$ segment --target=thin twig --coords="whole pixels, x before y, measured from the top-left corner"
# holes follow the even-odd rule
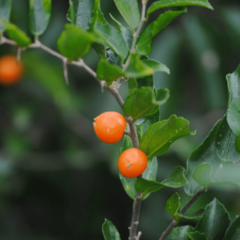
[[[144,23],[146,19],[146,7],[147,3],[146,0],[142,0],[142,7],[141,20],[138,27],[137,31],[133,34],[133,40],[130,53],[126,62],[124,66],[123,65],[123,70],[126,70],[129,65],[132,53],[135,53],[135,46],[139,35],[142,29]]]
[[[175,226],[176,223],[174,219],[163,233],[159,240],[165,240],[171,232]]]
[[[187,203],[186,203],[181,212],[183,214],[185,214],[187,211],[196,200],[206,191],[204,188],[202,188],[191,198],[190,199]],[[165,231],[164,231],[159,240],[165,240],[171,232],[176,225],[176,224],[175,220],[173,220]]]
[[[129,229],[130,234],[129,236],[129,240],[136,240],[137,236],[137,230],[139,222],[139,218],[141,205],[142,197],[142,193],[137,193],[136,198],[134,201],[133,206],[133,211],[132,216],[131,225]]]
[[[63,73],[66,84],[69,85],[68,72],[68,65],[67,67],[68,63],[67,59],[64,59],[63,62]]]

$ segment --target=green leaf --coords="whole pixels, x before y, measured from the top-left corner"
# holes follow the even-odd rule
[[[6,24],[7,23],[8,23],[10,15],[11,6],[12,4],[12,0],[0,0],[0,33],[1,33],[5,30]]]
[[[213,8],[209,2],[207,1],[209,0],[160,0],[162,1],[157,1],[153,3],[152,4],[148,9],[147,12],[147,16],[148,16],[153,12],[157,10],[162,8],[173,7],[180,7],[193,6],[204,7],[213,10]]]
[[[102,44],[101,44],[96,43],[92,44],[92,46],[97,53],[99,57],[105,59],[105,60],[107,59],[105,46]]]
[[[124,40],[120,32],[114,27],[108,24],[97,23],[95,27],[96,34],[97,33],[98,33],[100,38],[102,38],[109,47],[123,60],[127,57],[128,53],[128,49]]]
[[[212,177],[212,184],[229,184],[234,185],[238,187],[240,187],[240,174],[239,176],[240,169],[240,165],[233,162],[225,162],[224,164],[223,162],[216,175]]]
[[[120,235],[117,229],[113,224],[112,222],[106,219],[105,220],[105,221],[102,226],[102,230],[103,234],[105,240],[120,240]]]
[[[107,56],[107,60],[108,62],[117,66],[121,66],[121,60],[118,56],[111,48],[107,47],[106,50]]]
[[[237,69],[232,74],[228,74],[226,78],[227,78],[228,87],[229,95],[229,101],[228,105],[230,105],[233,99],[240,96],[240,65],[239,65]]]
[[[235,145],[236,149],[240,154],[240,135],[239,135],[236,140]]]
[[[168,178],[159,183],[160,182],[148,180],[141,178],[137,179],[137,181],[135,187],[137,192],[141,192],[143,195],[143,199],[147,193],[155,192],[165,187],[178,188],[184,186],[187,182],[186,177],[185,179],[184,173],[185,169],[181,167],[175,167],[173,171]]]
[[[205,211],[205,212],[200,220],[197,225],[195,229],[197,231],[204,233],[208,239],[209,240],[217,240],[222,239],[227,228],[230,222],[229,215],[224,206],[216,199],[214,199],[211,203],[206,206]]]
[[[135,78],[129,78],[128,81],[128,85],[129,95],[133,93],[137,88],[138,87],[137,82]]]
[[[14,40],[20,47],[26,47],[30,45],[31,43],[31,39],[22,31],[16,26],[14,24],[8,23],[6,27],[6,31],[10,39]]]
[[[142,78],[138,78],[137,80],[138,88],[143,87],[148,87],[148,86],[152,88],[153,88],[154,81],[153,76],[152,74],[151,76],[147,76]]]
[[[170,94],[169,89],[165,88],[163,89],[158,89],[157,91],[156,98],[159,103],[160,101],[160,105],[162,105],[166,103],[170,96]]]
[[[195,170],[200,164],[204,163],[208,163],[214,166],[217,168],[221,165],[221,161],[217,156],[215,153],[215,138],[217,131],[218,128],[221,122],[220,120],[214,127],[209,134],[205,139],[201,145],[194,151],[190,157],[187,162],[187,171],[186,176],[188,180],[188,184],[184,187],[184,191],[185,191],[187,195],[192,196],[199,190],[201,186],[192,178],[192,175]]]
[[[144,152],[145,152],[148,157],[148,158],[161,155],[167,152],[173,142],[182,137],[195,134],[194,132],[190,132],[189,129],[189,123],[186,119],[172,115],[168,120],[164,120],[153,124],[147,129],[142,138],[140,142],[140,146],[139,148]]]
[[[240,96],[235,98],[234,98],[231,103],[227,112],[227,120],[229,125],[231,129],[236,135],[240,135]]]
[[[97,75],[98,79],[103,80],[105,80],[107,84],[107,88],[108,87],[112,84],[112,82],[118,79],[119,77],[124,76],[124,72],[122,72],[121,68],[120,68],[117,66],[111,64],[107,61],[103,59],[101,59],[98,65],[97,71]]]
[[[159,62],[154,60],[145,59],[141,61],[149,67],[152,68],[154,72],[164,72],[168,74],[170,74],[170,70],[166,67],[167,66]]]
[[[236,151],[235,144],[237,137],[234,133],[230,128],[227,121],[227,116],[225,115],[223,119],[221,121],[218,127],[215,140],[215,152],[219,159],[220,159],[223,161],[234,161],[240,158],[240,153]]]
[[[205,234],[203,233],[201,233],[197,231],[193,232],[189,232],[187,233],[188,237],[192,240],[208,240]]]
[[[178,227],[173,229],[169,236],[168,236],[166,240],[190,240],[188,236],[187,235],[188,232],[192,232],[193,231],[193,227],[191,226],[185,226],[181,227]]]
[[[208,163],[202,163],[204,164],[200,164],[194,171],[192,176],[195,181],[199,184],[204,187],[207,187],[212,181],[211,176],[212,178],[212,168],[210,164]]]
[[[180,207],[180,195],[177,193],[173,194],[167,201],[166,206],[165,204],[165,209],[169,214],[173,216],[173,215],[177,214]]]
[[[143,87],[136,90],[131,94],[127,97],[123,106],[123,110],[125,114],[132,117],[133,121],[135,121],[139,118],[145,116],[151,115],[158,111],[159,106],[160,104],[156,101],[153,90],[151,87]]]
[[[131,49],[133,38],[131,29],[127,28],[126,28],[119,22],[110,14],[111,17],[115,24],[117,28],[121,33],[123,38],[124,39],[129,51],[131,50]]]
[[[148,165],[145,171],[143,172],[142,177],[144,179],[150,180],[154,180],[155,182],[156,178],[158,169],[158,162],[156,157],[153,158],[148,160]],[[143,200],[147,199],[150,195],[150,193],[143,196]],[[136,185],[136,182],[135,183]],[[135,189],[135,186],[134,187]]]
[[[223,240],[239,240],[240,238],[240,215],[236,216],[234,220],[231,223],[228,228],[226,232]]]
[[[119,11],[130,27],[134,29],[138,27],[140,20],[140,14],[137,0],[114,0],[115,3]]]
[[[30,6],[29,12],[28,21],[29,28],[31,33],[36,36],[41,36],[39,35],[43,34],[47,27],[48,26],[51,15],[51,0],[29,0]]]
[[[137,41],[136,46],[136,52],[142,55],[148,55],[151,53],[152,49],[152,41],[153,37],[163,30],[176,18],[187,11],[186,7],[182,10],[173,10],[167,11],[163,13],[154,21],[148,25],[140,35]]]
[[[70,24],[65,24],[65,29],[61,34],[58,40],[57,44],[60,52],[63,56],[67,57],[70,61],[84,57],[89,51],[92,43],[94,42],[98,42],[99,41],[94,34],[87,32],[86,32],[82,29],[74,25]]]
[[[129,77],[141,78],[142,77],[153,75],[154,72],[153,69],[145,64],[144,63],[141,59],[140,61],[140,55],[138,54],[131,54],[130,63],[127,69],[126,70],[126,75]]]
[[[176,220],[177,223],[180,219],[191,220],[196,220],[201,218],[202,216],[203,215],[197,216],[186,216],[180,213],[176,213],[174,217]]]
[[[135,122],[136,127],[139,140],[140,141],[143,135],[149,126],[154,123],[159,121],[160,119],[160,114],[159,109],[157,112],[152,115],[143,117],[139,119]]]
[[[72,4],[73,14],[73,18],[71,21],[72,23],[81,28],[87,30],[88,28],[89,22],[91,18],[94,0],[71,0],[70,3],[71,4]],[[68,16],[71,16],[71,5],[70,6],[68,13]]]

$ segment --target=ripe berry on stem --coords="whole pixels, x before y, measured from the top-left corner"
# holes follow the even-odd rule
[[[94,119],[95,121],[93,124],[95,132],[99,139],[106,143],[112,144],[117,142],[120,141],[124,134],[125,129],[127,125],[126,119],[120,114],[116,112],[104,112]]]
[[[11,55],[7,55],[0,58],[0,83],[7,86],[12,85],[17,82],[18,82],[21,77],[23,73],[23,67],[21,61],[18,61],[17,63],[17,59],[16,57]]]
[[[139,149],[135,148],[132,148],[125,150],[120,156],[118,160],[118,166],[120,173],[124,176],[128,178],[132,178],[136,177],[140,175],[144,172],[147,167],[148,161],[148,159],[145,153]]]

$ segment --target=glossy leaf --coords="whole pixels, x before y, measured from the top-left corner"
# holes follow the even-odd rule
[[[163,30],[176,18],[187,11],[186,7],[185,9],[181,10],[173,10],[167,11],[163,13],[154,21],[148,25],[140,35],[137,41],[136,46],[136,52],[142,55],[148,55],[151,53],[152,49],[152,41],[153,37]]]
[[[173,216],[173,215],[177,214],[180,207],[180,195],[177,193],[173,194],[167,201],[166,206],[165,204],[165,209],[169,214]]]
[[[90,49],[92,43],[94,42],[98,42],[100,40],[96,37],[92,33],[86,32],[82,29],[74,25],[70,24],[65,24],[65,29],[60,36],[57,43],[60,52],[63,56],[67,57],[70,61],[81,58],[87,54]]]
[[[143,199],[147,193],[155,192],[165,187],[178,188],[184,186],[187,182],[186,177],[185,179],[184,173],[185,169],[181,167],[176,167],[167,179],[166,179],[161,182],[154,181],[148,180],[141,178],[137,179],[136,186],[135,184],[136,191],[141,192],[143,195]]]
[[[1,33],[5,30],[6,24],[7,23],[8,23],[10,15],[11,6],[12,4],[12,0],[0,0],[0,33]]]
[[[240,96],[235,98],[234,98],[231,103],[227,112],[227,120],[229,125],[231,129],[236,135],[240,135]]]
[[[204,187],[207,187],[212,181],[211,176],[212,178],[212,168],[210,164],[208,163],[205,163],[201,164],[194,170],[192,178],[199,184]]]
[[[239,240],[240,238],[240,215],[236,216],[234,220],[231,223],[228,228],[226,232],[223,240]]]
[[[95,27],[95,30],[108,46],[123,60],[127,57],[128,53],[128,49],[126,44],[120,32],[114,27],[108,24],[97,23]]]
[[[31,39],[22,31],[16,26],[14,24],[8,23],[6,27],[6,31],[10,39],[14,40],[20,47],[26,47],[30,45],[31,43]]]
[[[166,67],[167,66],[157,61],[148,59],[145,59],[141,61],[149,67],[152,68],[154,72],[164,72],[168,74],[170,74],[170,70]]]
[[[94,4],[94,0],[71,0],[72,5],[73,9],[73,21],[71,20],[72,23],[81,28],[87,30],[88,28],[89,22],[91,18],[93,5]],[[69,12],[68,15],[70,15],[71,8],[69,8]]]
[[[152,115],[143,117],[139,119],[135,122],[136,127],[139,140],[140,141],[143,135],[150,125],[159,121],[160,119],[160,114],[159,109],[157,112]]]
[[[221,121],[219,121],[214,127],[209,134],[205,139],[201,145],[194,151],[190,157],[187,162],[187,171],[186,176],[188,180],[188,184],[184,187],[184,191],[185,191],[187,195],[192,196],[199,190],[201,186],[192,178],[192,175],[195,170],[200,164],[204,163],[208,163],[215,166],[215,168],[218,168],[221,163],[221,161],[217,156],[215,153],[215,145],[214,147],[216,133]]]
[[[235,145],[235,144],[237,137],[234,133],[230,128],[227,121],[227,116],[225,115],[223,119],[220,122],[219,127],[218,125],[215,141],[215,152],[219,159],[220,159],[223,161],[235,161],[240,158],[240,153],[236,150]]]
[[[132,77],[139,78],[147,76],[153,75],[154,71],[153,69],[145,64],[144,63],[141,59],[140,61],[140,55],[136,54],[132,54],[130,59],[130,63],[127,69],[126,68],[126,73],[128,77]]]
[[[149,7],[147,11],[147,15],[148,15],[157,10],[162,8],[173,7],[180,7],[193,6],[204,7],[213,10],[213,8],[209,2],[207,1],[209,0],[162,0],[160,1],[156,1]]]
[[[142,177],[143,179],[150,180],[154,180],[155,182],[156,178],[158,169],[158,161],[156,157],[153,158],[148,160],[148,165],[145,171],[143,172]],[[147,199],[150,195],[150,193],[143,196],[143,200]],[[135,189],[135,186],[134,187]]]
[[[98,79],[103,80],[105,80],[107,84],[107,88],[108,87],[112,84],[112,82],[118,79],[119,77],[124,76],[124,71],[123,73],[120,67],[119,69],[119,67],[109,63],[109,62],[103,59],[101,59],[98,65],[97,71],[97,75]]]
[[[140,20],[140,14],[137,0],[114,0],[115,3],[119,11],[130,27],[134,29],[138,27]]]
[[[115,25],[120,32],[121,32],[123,39],[124,39],[129,51],[131,50],[131,49],[133,38],[131,29],[127,28],[126,28],[119,22],[110,14],[111,17],[115,24]]]
[[[240,179],[239,175],[240,167],[232,162],[225,162],[220,165],[215,174],[212,174],[213,170],[212,166],[208,163],[204,163],[198,166],[193,173],[193,178],[197,183],[206,188],[210,185],[221,184],[227,184],[234,185],[238,187],[240,187]]]
[[[168,120],[164,120],[153,124],[147,129],[142,138],[140,142],[140,146],[139,148],[144,152],[145,152],[148,157],[158,156],[163,154],[167,152],[173,142],[182,137],[195,134],[194,132],[190,132],[189,129],[189,123],[186,119],[172,115]]]
[[[43,34],[47,27],[48,26],[51,15],[51,0],[29,0],[30,5],[28,21],[29,28],[31,33],[36,36],[41,36],[39,35]]]
[[[238,187],[240,187],[240,174],[239,176],[240,169],[240,165],[233,162],[224,162],[226,163],[222,163],[221,167],[218,171],[212,178],[213,185],[214,184],[229,184],[234,185]]]
[[[143,87],[136,90],[131,94],[127,97],[123,106],[123,110],[125,114],[132,117],[133,121],[136,121],[138,118],[154,114],[156,111],[157,113],[160,104],[156,101],[154,93],[151,87]]]
[[[106,219],[105,220],[105,221],[102,226],[102,230],[103,234],[105,240],[120,240],[120,235],[117,229],[113,224],[112,222]]]
[[[209,204],[208,204],[202,217],[198,223],[195,229],[197,231],[205,233],[206,236],[208,240],[217,240],[222,239],[227,228],[230,222],[229,215],[224,206],[216,199],[215,199]]]
[[[187,233],[188,237],[192,240],[208,240],[205,234],[203,233],[201,233],[197,231],[193,232],[189,232]]]
[[[193,227],[191,226],[184,226],[182,227],[178,227],[174,228],[170,234],[167,238],[166,240],[190,240],[190,239],[187,235],[188,232],[192,232],[193,231]]]
[[[227,79],[229,94],[229,105],[230,105],[233,99],[240,96],[240,65],[239,65],[237,69],[231,74],[229,74],[227,75]]]

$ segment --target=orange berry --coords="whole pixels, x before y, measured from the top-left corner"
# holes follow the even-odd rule
[[[139,149],[135,148],[132,148],[125,150],[120,156],[118,160],[118,166],[120,173],[124,176],[128,178],[132,178],[136,177],[140,175],[144,172],[147,167],[148,161],[148,159],[145,153]]]
[[[9,56],[4,56],[0,58],[0,83],[4,85],[11,85],[17,82],[21,78],[23,71],[23,67],[21,61],[17,62],[17,60],[15,56],[7,55]]]
[[[106,143],[112,144],[118,142],[123,137],[124,133],[127,123],[124,117],[120,114],[116,112],[104,112],[94,119],[95,121],[93,124],[95,132],[99,139]]]

